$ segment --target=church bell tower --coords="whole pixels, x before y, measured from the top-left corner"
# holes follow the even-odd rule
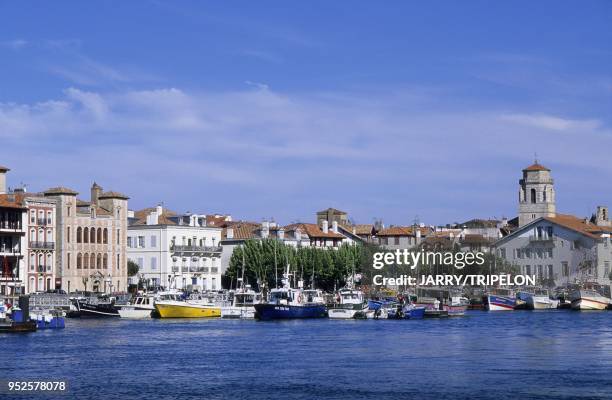
[[[519,181],[520,188],[519,191],[519,227],[529,223],[532,221],[542,217],[554,217],[556,213],[554,184],[549,169],[539,164],[537,159],[534,164],[522,170],[524,176]]]

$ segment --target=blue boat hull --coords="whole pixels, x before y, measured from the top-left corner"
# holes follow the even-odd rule
[[[424,307],[417,307],[407,310],[405,310],[404,317],[406,319],[423,319],[425,315],[425,312],[426,308]]]
[[[493,295],[488,295],[488,307],[489,311],[513,310],[516,304],[516,300],[510,297]]]
[[[307,305],[301,306],[266,304],[257,304],[254,305],[256,313],[255,315],[258,319],[263,320],[296,319],[323,318],[327,316],[326,306],[322,305]]]

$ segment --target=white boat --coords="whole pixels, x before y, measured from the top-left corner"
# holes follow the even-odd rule
[[[255,311],[254,304],[260,303],[262,299],[261,293],[258,293],[251,289],[250,285],[246,285],[246,287],[234,293],[232,302],[230,306],[221,307],[221,318],[248,319],[255,319]]]
[[[551,299],[548,290],[544,289],[536,289],[533,295],[527,297],[526,301],[529,309],[537,310],[550,309],[556,309],[560,301]]]
[[[571,308],[575,310],[605,310],[610,304],[610,299],[601,295],[597,291],[588,289],[577,289],[571,293],[570,297],[571,303]]]
[[[130,319],[142,319],[151,318],[151,314],[155,309],[154,303],[155,299],[154,295],[148,294],[141,294],[134,297],[127,305],[123,305],[118,307],[118,311],[121,318]]]
[[[337,303],[328,308],[328,315],[330,319],[343,319],[366,318],[366,313],[368,309],[368,305],[364,300],[363,293],[359,290],[347,288],[348,289],[341,289],[337,294]]]

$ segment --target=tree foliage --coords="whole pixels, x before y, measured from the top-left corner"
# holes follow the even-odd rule
[[[345,244],[336,249],[324,249],[309,247],[295,248],[272,239],[264,240],[250,240],[235,248],[231,257],[228,270],[226,272],[226,279],[236,286],[237,278],[241,277],[243,265],[245,282],[259,288],[265,286],[271,288],[281,285],[281,278],[288,265],[295,280],[303,279],[305,287],[313,287],[329,291],[345,286],[347,278],[354,272],[358,273],[362,271],[362,266],[367,262],[366,253],[363,246]]]
[[[133,260],[128,260],[127,266],[128,276],[130,276],[130,277],[134,276],[138,273],[139,269],[139,265],[132,261]]]

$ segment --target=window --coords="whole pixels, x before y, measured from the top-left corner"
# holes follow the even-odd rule
[[[604,264],[604,278],[609,278],[610,276],[610,263],[609,261],[605,261]]]
[[[400,243],[400,238],[401,237],[397,236],[395,238],[395,245],[399,245]]]
[[[144,248],[145,246],[145,237],[143,236],[138,236],[138,247],[140,248]]]
[[[81,227],[77,227],[77,231],[76,236],[77,234],[76,240],[77,238],[77,243],[81,243],[82,241],[82,229]]]
[[[36,214],[35,210],[31,210],[30,215],[30,222],[31,224],[35,224],[36,220]]]
[[[133,247],[132,242],[132,237],[128,236],[127,239],[127,246],[128,248],[132,248]]]
[[[96,230],[95,228],[91,228],[90,231],[90,243],[96,243]]]
[[[83,243],[88,243],[89,241],[89,228],[85,227],[83,230]]]
[[[99,228],[97,230],[97,243],[100,244],[102,243],[102,230],[103,229]]]
[[[120,256],[121,255],[117,254],[117,270],[120,270]]]
[[[137,259],[137,263],[139,267],[140,270],[142,270],[144,263],[144,258],[141,257]]]
[[[551,238],[553,237],[553,228],[552,226],[548,226],[547,229],[548,237]]]
[[[568,277],[569,275],[569,267],[568,262],[565,261],[561,263],[562,267],[562,273],[564,277]]]
[[[53,221],[52,220],[52,213],[53,212],[49,211],[47,213],[47,224],[51,225]]]
[[[66,242],[69,243],[70,243],[70,227],[67,227],[66,238]]]
[[[108,229],[106,228],[104,228],[103,233],[103,243],[106,244],[108,243]]]
[[[78,253],[77,256],[77,269],[81,269],[82,267],[82,257],[81,253]]]
[[[30,241],[32,242],[36,241],[36,233],[34,229],[31,229],[30,232]]]
[[[71,267],[71,254],[69,253],[67,253],[67,259],[66,261],[67,269],[70,269]]]
[[[536,191],[535,189],[531,189],[531,203],[536,203]]]
[[[525,270],[527,275],[531,275],[531,267],[530,265],[526,265],[525,268]]]
[[[96,255],[93,253],[91,253],[90,258],[90,269],[92,269],[96,268]]]
[[[98,254],[96,260],[96,265],[97,269],[101,269],[102,267],[102,255],[100,254]]]
[[[156,270],[157,268],[157,259],[156,257],[152,257],[151,260],[151,270]]]
[[[153,248],[157,247],[157,236],[154,235],[150,237],[150,246]]]
[[[47,234],[46,239],[47,242],[53,242],[53,235],[52,230],[48,229],[50,230],[47,230]]]
[[[541,280],[543,279],[543,267],[542,265],[538,265],[537,267],[537,271],[538,279]]]
[[[121,230],[117,229],[117,235],[116,244],[119,245],[120,243],[120,231]]]
[[[103,257],[103,267],[104,269],[108,269],[108,254],[104,254]]]
[[[83,269],[88,269],[89,267],[89,257],[88,253],[85,253],[83,257]]]
[[[31,254],[30,257],[30,271],[34,271],[35,270],[36,258],[34,254]]]
[[[549,279],[553,279],[554,277],[553,269],[553,265],[548,265],[548,277]]]

